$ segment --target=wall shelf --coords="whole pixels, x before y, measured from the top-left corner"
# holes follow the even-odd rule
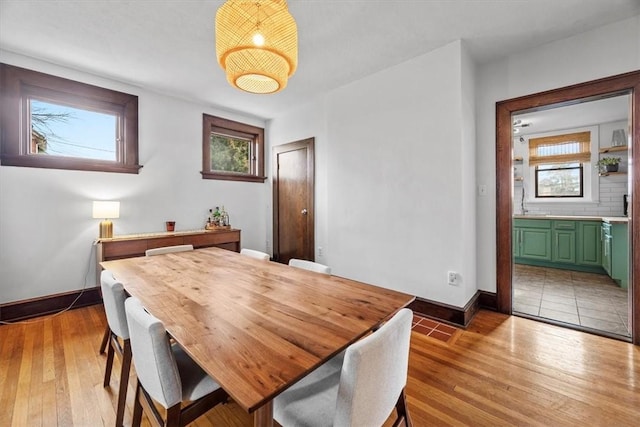
[[[600,153],[619,152],[624,151],[626,152],[628,150],[628,146],[624,145],[626,146],[616,146],[600,148],[599,150],[599,154]]]
[[[627,175],[627,172],[600,172],[599,175],[600,177],[604,177],[612,175]]]

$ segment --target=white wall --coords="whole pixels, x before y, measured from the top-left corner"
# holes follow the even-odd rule
[[[63,68],[3,51],[0,55],[2,62],[133,94],[139,96],[139,151],[142,168],[139,174],[125,174],[0,166],[0,303],[8,302],[80,289],[94,284],[92,241],[97,237],[99,220],[91,219],[92,200],[121,200],[120,218],[114,220],[114,234],[163,231],[165,220],[176,220],[176,230],[202,229],[208,209],[223,204],[230,215],[232,226],[242,229],[242,245],[265,251],[265,237],[270,224],[265,214],[269,190],[269,184],[206,180],[201,179],[202,157],[202,114],[206,113],[261,126],[266,124],[254,118],[243,117],[76,71]]]
[[[464,306],[477,289],[496,292],[495,203],[495,105],[497,101],[640,69],[640,16],[626,20],[476,67],[467,56],[463,44],[457,42],[328,93],[325,98],[288,115],[274,119],[270,124],[272,144],[280,144],[315,135],[317,147],[326,157],[318,161],[317,179],[328,182],[322,190],[316,189],[317,207],[326,209],[326,219],[317,214],[316,227],[317,245],[324,245],[324,262],[330,264],[337,274],[378,284],[456,306]],[[462,286],[452,287],[444,283],[447,269],[462,272]],[[481,196],[476,191],[478,185],[486,185],[488,194]]]
[[[403,291],[429,299],[462,306],[475,291],[475,231],[473,194],[475,183],[473,140],[475,136],[473,85],[473,64],[460,41],[330,92],[321,100],[270,122],[270,138],[274,146],[309,136],[316,136],[316,197],[317,203],[316,246],[323,246],[323,261],[331,266],[335,274]],[[447,269],[459,272],[462,279],[459,287],[446,285]]]
[[[464,296],[461,306],[467,303],[475,294],[477,290],[477,270],[475,249],[476,245],[476,224],[475,220],[476,204],[476,183],[475,179],[476,171],[476,133],[475,100],[476,91],[475,82],[475,63],[469,56],[467,50],[462,49],[461,80],[462,86],[461,90],[462,96],[462,120],[459,125],[462,132],[461,139],[462,146],[460,164],[460,172],[462,173],[461,206],[462,215],[461,234],[464,238],[462,249],[462,263],[463,277],[472,278],[472,280],[463,280]]]
[[[477,90],[476,118],[477,122],[477,181],[479,185],[486,184],[489,190],[487,196],[478,196],[477,219],[477,239],[478,289],[496,292],[496,261],[495,160],[495,103],[499,101],[640,69],[640,16],[632,18],[510,56],[505,59],[478,67],[476,84]]]

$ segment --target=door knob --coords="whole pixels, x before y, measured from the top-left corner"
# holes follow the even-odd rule
[[[306,208],[304,209],[302,209],[301,214],[303,215],[307,215],[308,212]]]

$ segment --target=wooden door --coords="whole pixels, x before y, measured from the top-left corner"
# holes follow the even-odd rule
[[[274,259],[279,262],[286,263],[292,258],[304,259],[314,261],[314,137],[299,141],[273,147],[273,223]]]

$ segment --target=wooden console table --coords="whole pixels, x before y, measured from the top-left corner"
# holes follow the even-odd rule
[[[239,252],[241,247],[241,229],[224,229],[222,230],[199,230],[121,235],[110,238],[96,239],[96,282],[99,286],[101,269],[100,262],[111,260],[144,256],[147,249],[177,245],[192,244],[195,249],[214,246],[233,251]]]

